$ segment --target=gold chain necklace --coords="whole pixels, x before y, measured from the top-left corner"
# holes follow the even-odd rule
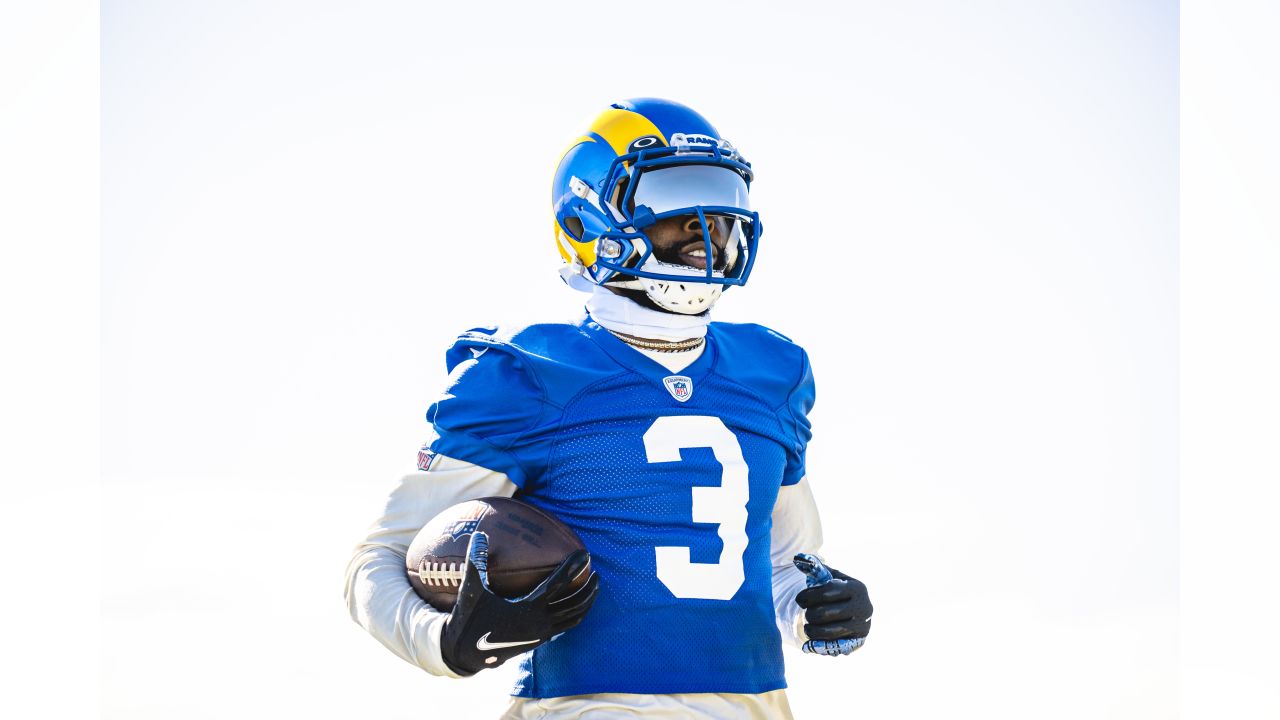
[[[659,352],[682,352],[698,348],[705,342],[705,338],[701,337],[678,341],[668,341],[650,340],[619,332],[610,329],[609,332],[631,346]]]

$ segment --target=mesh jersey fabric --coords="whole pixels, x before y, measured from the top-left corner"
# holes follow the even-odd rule
[[[535,325],[517,329],[480,328],[464,333],[446,355],[451,375],[450,389],[427,412],[436,434],[431,450],[505,473],[520,488],[515,497],[553,513],[579,534],[601,579],[599,597],[580,626],[524,657],[513,694],[524,697],[554,697],[593,693],[761,693],[785,687],[779,635],[774,622],[770,552],[771,515],[779,487],[802,479],[815,386],[805,352],[785,337],[758,325],[710,323],[704,354],[680,373],[687,395],[682,402],[664,381],[675,376],[586,318],[575,324]],[[706,444],[695,438],[655,457],[654,433],[658,425],[707,431],[717,439]],[[687,562],[673,570],[658,559],[663,548],[687,548]],[[725,515],[726,523],[694,522],[699,506]],[[715,599],[697,589],[712,576],[724,578]]]

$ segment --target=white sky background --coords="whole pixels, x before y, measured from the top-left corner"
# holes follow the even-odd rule
[[[865,718],[1170,718],[1176,705],[1177,519],[1177,6],[1166,2],[846,3],[775,10],[740,3],[439,8],[413,3],[106,3],[102,9],[103,465],[106,485],[103,704],[107,717],[430,717],[459,710],[489,718],[503,706],[507,669],[461,683],[431,678],[389,654],[347,619],[340,592],[348,553],[397,475],[410,468],[426,427],[421,415],[444,381],[443,350],[460,330],[494,321],[567,318],[585,298],[561,285],[550,227],[548,180],[561,151],[609,101],[648,94],[680,100],[701,110],[757,167],[753,198],[767,228],[751,283],[726,295],[715,318],[769,324],[808,348],[820,387],[808,470],[822,509],[831,564],[867,581],[878,610],[868,647],[846,660],[786,656],[796,716],[815,717],[834,702]]]

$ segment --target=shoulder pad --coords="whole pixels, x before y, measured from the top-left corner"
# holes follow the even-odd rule
[[[616,366],[579,327],[566,323],[547,323],[521,326],[493,326],[473,328],[461,334],[446,354],[446,362],[450,372],[459,363],[492,350],[511,356],[517,366],[529,373],[543,389],[548,400],[555,404],[564,403],[586,385],[619,370]]]
[[[763,397],[775,407],[786,403],[788,396],[809,376],[808,360],[803,349],[786,336],[762,325],[712,322],[709,328],[717,348],[717,373],[745,386]]]

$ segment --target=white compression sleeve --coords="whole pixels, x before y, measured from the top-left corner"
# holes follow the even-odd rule
[[[792,559],[797,552],[805,552],[818,555],[822,544],[822,528],[816,504],[806,478],[802,479],[798,484],[781,487],[772,516],[771,554],[773,570],[773,589],[776,623],[784,641],[799,648],[807,638],[803,632],[804,620],[803,610],[795,601],[796,595],[805,588],[805,576],[793,564]]]
[[[403,477],[387,499],[382,516],[373,524],[365,540],[356,547],[346,573],[346,599],[351,616],[357,623],[398,656],[434,675],[457,677],[443,661],[440,651],[440,635],[446,614],[436,610],[419,598],[408,580],[405,557],[409,545],[421,527],[442,510],[454,504],[481,497],[512,496],[517,488],[505,474],[439,455],[428,472],[415,472]]]

